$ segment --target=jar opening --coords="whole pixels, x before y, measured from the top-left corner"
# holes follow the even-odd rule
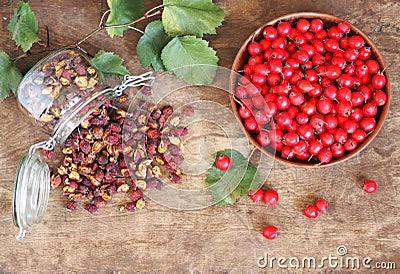
[[[20,234],[15,238],[22,239],[25,235],[26,231],[30,229],[33,224],[40,222],[47,207],[50,188],[50,171],[48,166],[37,153],[32,153],[24,156],[21,160],[17,169],[13,189],[13,220],[15,225],[20,229]]]

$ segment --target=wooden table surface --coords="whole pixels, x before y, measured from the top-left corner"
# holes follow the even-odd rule
[[[51,191],[48,209],[42,223],[36,225],[23,241],[14,240],[17,230],[13,225],[11,217],[11,193],[15,171],[19,160],[33,144],[48,138],[21,113],[13,96],[0,103],[0,273],[177,273],[181,272],[222,273],[252,273],[265,271],[286,272],[275,261],[273,269],[261,269],[257,264],[260,256],[279,257],[292,258],[314,257],[320,262],[323,257],[338,257],[337,248],[344,245],[348,252],[343,258],[372,258],[372,267],[377,262],[394,262],[400,270],[400,153],[398,129],[400,125],[399,69],[400,65],[400,2],[393,0],[318,1],[312,0],[282,1],[244,0],[219,0],[215,2],[226,12],[225,20],[217,35],[207,37],[219,56],[221,66],[229,68],[239,47],[249,34],[261,24],[278,16],[297,11],[314,11],[330,13],[349,21],[362,30],[376,43],[387,63],[393,95],[388,117],[381,131],[373,142],[357,156],[339,165],[315,169],[292,167],[275,162],[264,188],[272,187],[280,193],[280,201],[275,207],[267,208],[261,204],[253,204],[247,197],[232,207],[213,207],[192,211],[181,211],[162,206],[150,200],[144,210],[136,214],[118,213],[118,199],[93,216],[81,208],[72,214],[64,209],[66,201],[60,189]],[[49,30],[51,48],[73,43],[96,27],[102,12],[106,9],[105,1],[59,0],[32,0],[31,5],[39,21],[41,38],[45,41],[47,25]],[[104,32],[87,42],[84,46],[94,53],[100,48],[116,52],[123,57],[129,70],[133,73],[145,72],[134,53],[139,34],[131,32],[123,38],[109,39]],[[17,0],[0,0],[0,48],[13,56],[18,56],[6,28]],[[324,197],[330,204],[329,213],[314,220],[306,219],[302,214],[302,208],[316,197]],[[279,235],[275,241],[267,241],[259,233],[266,224],[278,225]],[[359,188],[363,178],[375,179],[380,186],[375,194],[367,195]],[[327,273],[350,272],[351,268],[330,266],[326,260],[324,266],[317,271]],[[224,92],[212,94],[215,101],[229,108],[229,100]],[[221,138],[204,129],[205,137],[212,141]],[[146,1],[146,9],[161,3],[157,1]],[[298,268],[288,270],[299,273],[316,270]],[[389,270],[380,270],[386,274]],[[396,274],[399,270],[390,270]]]

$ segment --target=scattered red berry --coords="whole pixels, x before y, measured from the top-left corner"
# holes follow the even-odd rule
[[[275,239],[277,236],[277,231],[278,231],[277,227],[273,226],[267,226],[263,229],[262,234],[263,236],[268,239],[271,240]]]
[[[260,188],[256,190],[250,190],[249,195],[250,199],[254,202],[262,201],[264,196],[264,193],[262,189]]]
[[[328,210],[328,202],[326,200],[322,199],[318,199],[315,203],[316,209],[317,207],[318,212],[322,213],[326,213]]]
[[[274,25],[265,27],[260,40],[254,40],[249,43],[247,49],[250,56],[243,68],[244,75],[235,91],[235,95],[238,99],[239,114],[245,127],[262,147],[274,149],[278,157],[318,164],[326,164],[351,152],[361,145],[367,138],[368,134],[375,130],[378,118],[383,106],[387,105],[389,97],[386,92],[387,78],[384,72],[385,68],[381,67],[364,38],[351,30],[351,26],[347,21],[336,24],[326,24],[320,19],[310,19],[301,18],[290,22],[280,21]]]
[[[304,215],[307,217],[312,219],[317,218],[318,214],[318,208],[314,205],[309,205],[304,208]]]
[[[363,185],[363,190],[367,193],[374,193],[377,189],[377,185],[375,181],[371,180],[366,180]]]
[[[269,189],[264,194],[263,199],[264,203],[268,206],[272,206],[274,205],[278,202],[279,198],[278,194],[275,190]]]
[[[231,166],[231,161],[230,157],[229,157],[225,155],[221,154],[219,155],[218,155],[215,161],[216,167],[221,170],[228,170]]]

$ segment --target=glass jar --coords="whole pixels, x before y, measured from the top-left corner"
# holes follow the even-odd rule
[[[22,158],[16,171],[13,190],[13,217],[14,223],[20,231],[16,239],[22,239],[34,223],[40,222],[46,209],[50,187],[50,171],[48,166],[36,151],[40,148],[48,150],[52,150],[56,144],[62,145],[75,128],[94,110],[106,102],[122,94],[123,90],[131,86],[149,86],[154,79],[151,72],[136,76],[125,76],[121,85],[111,88],[101,81],[97,72],[89,63],[89,57],[78,49],[70,48],[65,48],[53,52],[42,59],[25,75],[18,87],[17,94],[18,103],[22,111],[30,117],[32,121],[51,136],[49,140],[32,145],[27,155]]]

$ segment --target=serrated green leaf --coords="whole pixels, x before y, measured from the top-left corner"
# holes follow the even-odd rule
[[[162,21],[166,32],[171,36],[194,35],[201,38],[204,34],[216,34],[216,28],[221,25],[224,17],[224,12],[217,5],[213,4],[211,0],[163,0],[164,9],[162,15]]]
[[[247,159],[239,152],[235,150],[225,150],[217,153],[217,155],[223,154],[231,158],[231,168],[226,171],[222,171],[216,168],[215,163],[213,165],[208,171],[206,181],[209,185],[209,189],[217,205],[221,205],[226,206],[235,204],[238,198],[247,195],[250,189],[254,189],[259,186],[260,176],[255,166],[247,161]]]
[[[139,57],[140,62],[145,68],[151,65],[155,71],[157,71],[165,69],[163,63],[161,59],[161,52],[164,47],[172,38],[167,35],[160,20],[156,20],[148,24],[143,35],[139,40],[136,49],[137,56]]]
[[[208,47],[208,42],[194,36],[187,36],[183,37],[175,37],[166,45],[162,51],[161,56],[163,63],[168,71],[172,71],[175,75],[189,83],[199,85],[211,83],[215,76],[217,68],[218,58],[215,51],[212,48]]]
[[[107,0],[108,5],[110,9],[110,13],[107,20],[106,24],[107,26],[125,24],[133,21],[139,18],[143,15],[144,5],[144,0]],[[106,29],[110,37],[118,36],[122,37],[124,31],[128,28],[124,27],[119,27],[115,28]]]
[[[103,74],[109,74],[113,76],[123,76],[131,73],[122,65],[122,64],[124,60],[119,56],[116,54],[112,52],[105,52],[104,50],[100,50],[93,58],[89,60],[90,64],[95,68],[97,72],[104,81],[104,77]]]
[[[12,90],[15,94],[17,90],[18,86],[22,79],[22,75],[21,73],[15,65],[10,58],[5,52],[1,51],[0,54],[0,101],[3,100],[9,96],[10,90]]]
[[[33,43],[40,41],[38,35],[39,29],[37,20],[34,13],[31,10],[29,2],[20,1],[17,6],[18,7],[14,9],[14,13],[7,28],[12,34],[12,38],[16,43],[17,46],[22,48],[24,52],[28,51],[32,47]]]

